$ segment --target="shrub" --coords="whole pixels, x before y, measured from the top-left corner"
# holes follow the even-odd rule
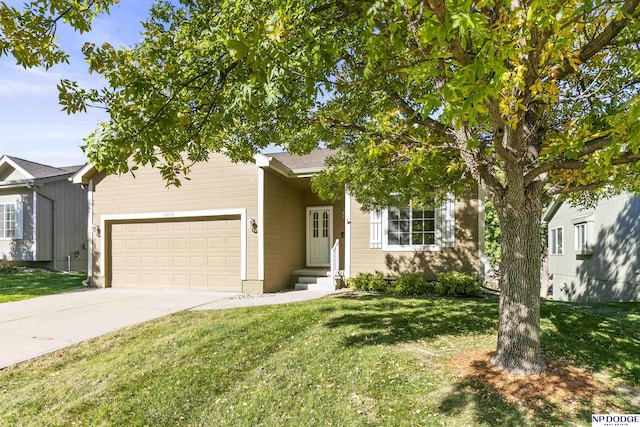
[[[435,288],[434,284],[431,283],[426,280],[421,273],[411,273],[407,274],[404,274],[398,277],[394,282],[394,291],[398,293],[409,295],[426,295],[434,292]]]
[[[0,274],[14,274],[18,272],[20,270],[15,265],[5,264],[0,264]]]
[[[373,291],[379,291],[384,292],[390,290],[389,282],[385,278],[381,272],[377,272],[375,273],[361,273],[354,277],[347,280],[348,286],[354,290]]]
[[[457,272],[450,272],[446,273],[441,273],[437,275],[437,281],[435,288],[436,293],[443,296],[476,296],[482,294],[482,283],[474,276]]]

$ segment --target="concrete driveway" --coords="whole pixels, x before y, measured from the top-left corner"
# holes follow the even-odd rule
[[[71,292],[41,297],[16,302],[0,304],[0,369],[113,331],[173,313],[206,305],[239,295],[231,292],[119,289],[97,289],[89,288]]]

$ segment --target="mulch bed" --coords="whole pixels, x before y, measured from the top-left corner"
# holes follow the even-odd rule
[[[581,401],[593,401],[596,397],[611,393],[608,389],[602,386],[591,374],[575,367],[553,360],[546,360],[547,366],[546,371],[540,374],[528,375],[521,375],[506,372],[497,368],[491,364],[490,359],[493,352],[484,350],[475,350],[455,355],[451,361],[451,365],[456,367],[465,378],[477,381],[503,395],[507,400],[520,403],[530,407],[538,407],[550,404],[565,405],[573,406]]]

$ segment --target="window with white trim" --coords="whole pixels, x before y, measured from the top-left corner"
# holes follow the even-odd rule
[[[410,204],[393,207],[380,211],[372,211],[370,215],[370,248],[391,251],[437,251],[443,248],[451,248],[455,246],[455,197],[450,193],[442,204],[427,208],[415,207]]]
[[[549,234],[549,251],[550,255],[559,255],[563,254],[563,227],[559,227],[550,229]]]
[[[579,223],[574,225],[575,243],[575,250],[579,253],[583,253],[587,252],[587,246],[588,242],[587,233],[587,222]]]
[[[0,204],[0,238],[11,239],[15,237],[16,221],[16,203],[11,203],[9,204]]]
[[[387,246],[397,246],[401,247],[414,246],[427,246],[436,244],[436,220],[435,209],[416,208],[409,205],[399,208],[397,207],[389,208],[387,212],[386,225]]]

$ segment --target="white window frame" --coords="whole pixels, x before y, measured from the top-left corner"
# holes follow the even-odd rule
[[[441,229],[440,231],[441,224],[441,210],[436,205],[432,209],[434,213],[434,244],[424,245],[415,245],[411,244],[407,245],[401,245],[389,244],[389,231],[388,227],[389,215],[389,209],[384,209],[382,213],[382,251],[441,251]],[[413,220],[410,219],[410,225]]]
[[[549,255],[564,255],[564,226],[559,226],[561,227],[556,227],[549,230]],[[558,245],[558,229],[561,233],[560,245]]]
[[[5,240],[10,240],[14,239],[16,234],[17,218],[17,212],[18,208],[16,203],[0,203],[0,239]],[[13,206],[13,228],[7,227],[7,209],[9,206]],[[9,230],[11,233],[6,232]]]
[[[589,243],[587,226],[587,222],[583,222],[574,224],[575,247],[576,253],[586,253],[588,248]]]

